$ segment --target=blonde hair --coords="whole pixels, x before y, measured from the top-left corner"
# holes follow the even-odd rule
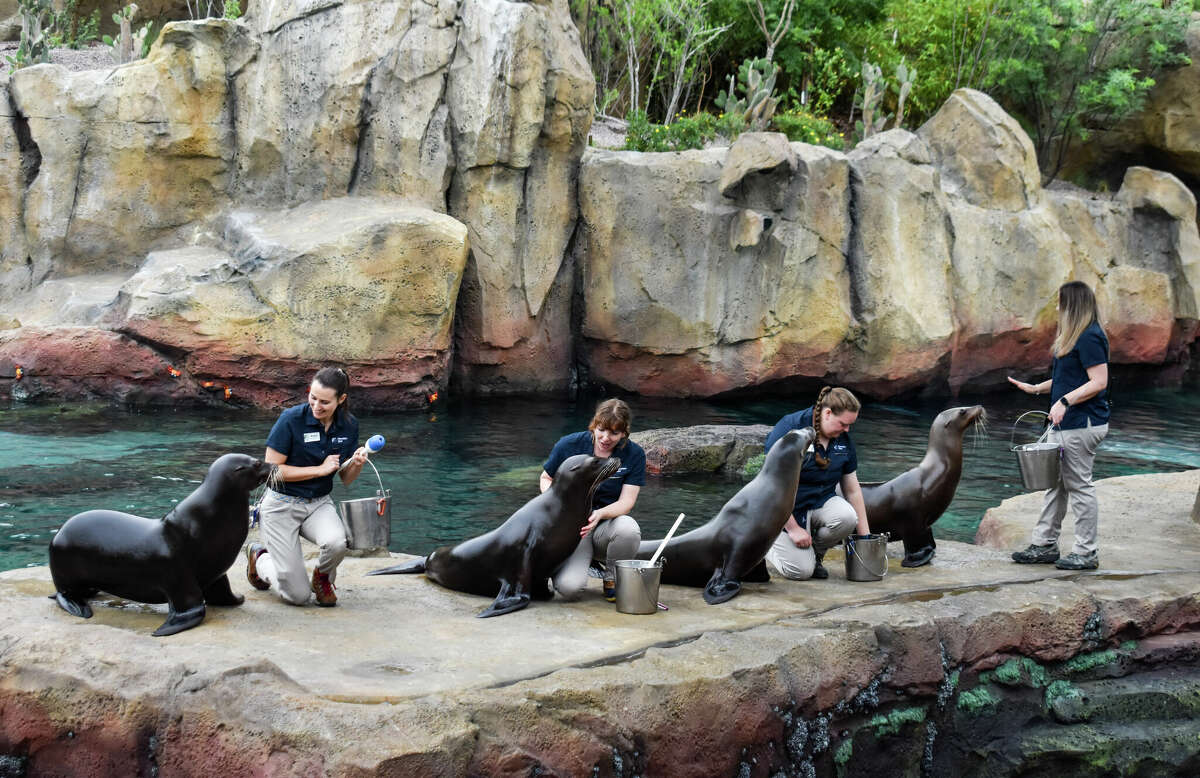
[[[847,389],[839,387],[826,387],[821,390],[813,407],[813,428],[817,437],[821,436],[820,423],[823,409],[828,408],[835,416],[849,411],[857,414],[861,410],[861,405],[857,398]],[[828,466],[829,460],[818,453],[814,447],[814,462],[823,469]]]
[[[591,432],[601,428],[628,435],[632,418],[630,407],[624,401],[617,399],[608,399],[598,405],[588,428]]]
[[[1051,356],[1062,358],[1072,350],[1083,331],[1092,324],[1098,321],[1099,317],[1095,295],[1087,284],[1079,281],[1064,283],[1058,290],[1058,327],[1051,349]]]

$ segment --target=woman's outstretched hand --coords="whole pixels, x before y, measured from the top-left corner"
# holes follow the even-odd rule
[[[1037,394],[1036,385],[1031,384],[1014,379],[1012,376],[1008,376],[1007,380],[1015,386],[1028,394]]]

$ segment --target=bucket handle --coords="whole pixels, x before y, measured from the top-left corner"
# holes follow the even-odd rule
[[[886,577],[888,571],[886,557],[886,548],[883,569],[881,573],[871,569],[864,560],[863,556],[855,551],[853,537],[846,537],[847,550],[846,553],[858,556],[859,562],[868,573],[881,579]],[[890,533],[885,533],[880,534],[885,540],[885,544],[890,541]]]
[[[1037,410],[1031,410],[1025,412],[1018,416],[1010,431],[1010,449],[1015,448],[1013,441],[1016,427],[1024,417],[1033,414],[1037,414],[1049,419],[1049,414],[1043,411]],[[1059,425],[1047,425],[1044,431],[1035,442],[1035,444],[1045,442],[1048,438],[1050,431]]]

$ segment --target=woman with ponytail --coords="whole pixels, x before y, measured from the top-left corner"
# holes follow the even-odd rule
[[[255,588],[265,590],[274,587],[285,602],[302,606],[314,593],[317,606],[335,606],[337,600],[333,585],[337,567],[347,553],[345,530],[330,497],[335,473],[348,485],[357,478],[367,458],[367,448],[358,446],[358,421],[348,410],[349,377],[342,368],[326,367],[318,371],[309,386],[307,401],[283,411],[268,436],[264,461],[277,465],[277,477],[270,481],[260,507],[260,533],[266,544],[252,543],[247,547],[247,579]],[[301,535],[321,548],[310,580],[307,575],[300,540]]]
[[[1031,546],[1012,555],[1014,561],[1021,564],[1054,563],[1059,569],[1084,570],[1098,568],[1098,505],[1092,480],[1095,452],[1108,432],[1109,406],[1107,397],[1109,342],[1100,324],[1095,296],[1085,282],[1073,281],[1062,285],[1058,292],[1058,328],[1051,350],[1052,378],[1033,385],[1008,377],[1010,382],[1026,393],[1036,395],[1050,393],[1049,421],[1054,427],[1048,439],[1062,447],[1058,481],[1046,494],[1041,514],[1032,534]],[[1061,559],[1058,547],[1059,533],[1069,504],[1075,518],[1075,538],[1072,552]]]
[[[870,534],[863,494],[856,474],[857,464],[856,450],[849,434],[850,427],[856,421],[861,405],[848,389],[824,387],[812,407],[785,416],[775,425],[765,444],[766,450],[790,430],[812,427],[817,434],[811,453],[807,453],[803,462],[793,512],[766,557],[766,561],[783,576],[792,579],[828,579],[828,573],[821,564],[825,552],[856,531],[860,535]],[[842,496],[835,493],[840,485]]]

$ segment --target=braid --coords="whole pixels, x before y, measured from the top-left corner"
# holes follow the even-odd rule
[[[828,468],[829,463],[829,459],[821,454],[818,449],[816,442],[820,436],[821,432],[820,427],[820,420],[826,398],[832,387],[826,386],[821,390],[813,407],[813,429],[815,434],[813,439],[814,445],[813,450],[814,462],[822,469]]]

